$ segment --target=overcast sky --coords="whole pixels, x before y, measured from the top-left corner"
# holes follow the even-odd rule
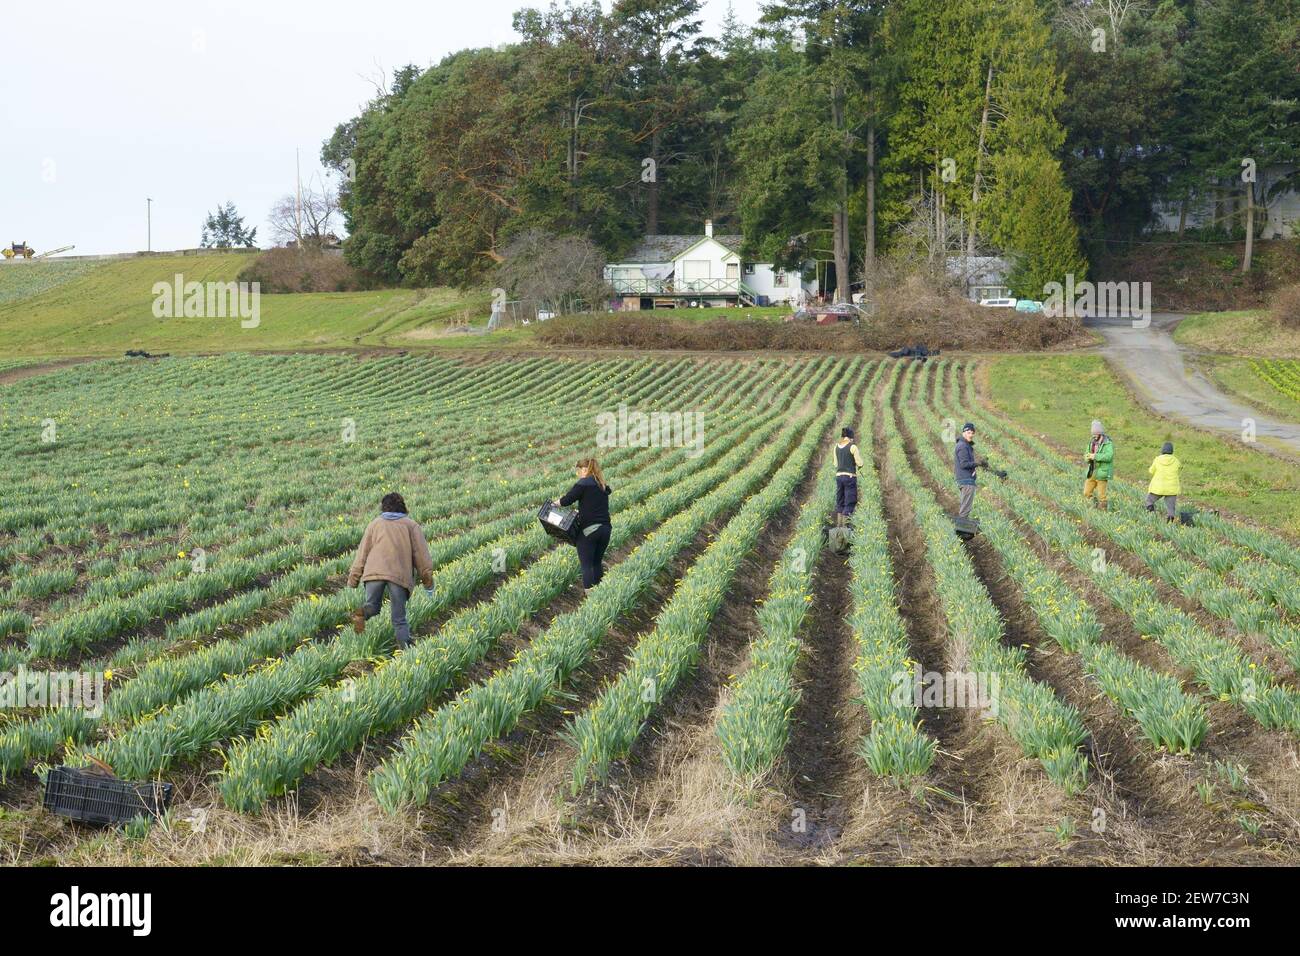
[[[295,148],[300,148],[303,180],[323,175],[318,159],[321,142],[374,95],[374,78],[408,62],[428,66],[456,49],[504,44],[517,39],[511,28],[512,12],[524,6],[546,6],[545,0],[237,0],[75,0],[69,3],[11,2],[0,7],[0,244],[28,240],[39,252],[74,243],[78,254],[134,251],[146,248],[146,197],[152,197],[152,249],[196,247],[205,214],[227,200],[234,201],[263,246],[271,244],[266,216],[275,199],[293,191]],[[705,0],[706,29],[715,34],[729,0]],[[730,0],[741,20],[755,22],[761,0]]]

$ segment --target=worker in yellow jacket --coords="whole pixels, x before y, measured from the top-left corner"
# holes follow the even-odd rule
[[[1163,497],[1168,521],[1172,523],[1175,519],[1177,498],[1181,491],[1180,484],[1180,461],[1173,453],[1174,448],[1172,442],[1165,442],[1162,448],[1162,453],[1154,459],[1148,470],[1151,476],[1145,507],[1147,511],[1154,512],[1156,501]]]

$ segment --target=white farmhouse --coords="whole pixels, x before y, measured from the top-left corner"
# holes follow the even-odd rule
[[[704,235],[660,235],[644,237],[623,261],[606,265],[605,278],[614,289],[614,308],[628,310],[701,306],[756,305],[783,303],[801,304],[816,292],[816,281],[805,282],[801,272],[778,270],[770,263],[743,262],[739,251],[743,237],[738,235],[714,235],[712,221],[706,221]]]

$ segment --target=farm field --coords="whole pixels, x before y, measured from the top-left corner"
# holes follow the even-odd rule
[[[1270,413],[1289,421],[1300,421],[1300,361],[1252,358],[1246,359],[1216,357],[1202,358],[1213,380],[1228,393],[1237,395]]]
[[[1078,464],[1092,418],[1100,419],[1116,442],[1116,474],[1145,486],[1148,466],[1165,441],[1172,441],[1182,464],[1182,477],[1187,498],[1201,507],[1229,511],[1290,534],[1300,534],[1300,469],[1288,461],[1155,415],[1135,400],[1100,356],[1081,354],[1068,356],[1026,355],[1000,357],[981,363],[979,375],[985,399],[999,411],[1044,438]]]
[[[0,671],[74,669],[105,675],[104,710],[0,710],[0,859],[12,864],[777,863],[1300,863],[1300,693],[1300,555],[1290,537],[1219,517],[1193,527],[1164,524],[1140,509],[1143,487],[1120,473],[1108,513],[1081,507],[1074,461],[984,400],[985,361],[877,362],[866,359],[497,358],[236,355],[80,364],[0,386],[0,478],[8,492],[0,523]],[[620,406],[702,414],[701,443],[600,450],[613,490],[614,532],[605,580],[584,595],[573,549],[556,545],[536,526],[535,508],[569,486],[574,458],[592,448],[596,416]],[[416,644],[396,652],[386,611],[357,636],[345,624],[359,592],[342,588],[354,547],[382,492],[399,488],[428,534],[435,565],[433,595],[417,588],[408,609]],[[169,817],[152,825],[98,832],[40,811],[40,775],[94,757],[129,779],[161,779],[177,785]],[[1010,473],[982,486],[976,510],[985,534],[967,546],[952,535],[951,432],[964,419],[979,423],[981,450]],[[824,545],[835,489],[831,441],[843,423],[856,423],[865,469],[852,551],[840,556]],[[942,706],[899,679],[916,674],[967,673],[996,688],[991,706]]]

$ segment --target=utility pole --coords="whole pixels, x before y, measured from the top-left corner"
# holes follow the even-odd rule
[[[151,205],[152,201],[151,197],[146,199],[147,207],[147,251],[151,251]]]
[[[301,250],[302,239],[301,218],[302,201],[301,196],[301,184],[299,150],[296,147],[295,152],[296,174],[296,193],[295,216],[296,244]]]

